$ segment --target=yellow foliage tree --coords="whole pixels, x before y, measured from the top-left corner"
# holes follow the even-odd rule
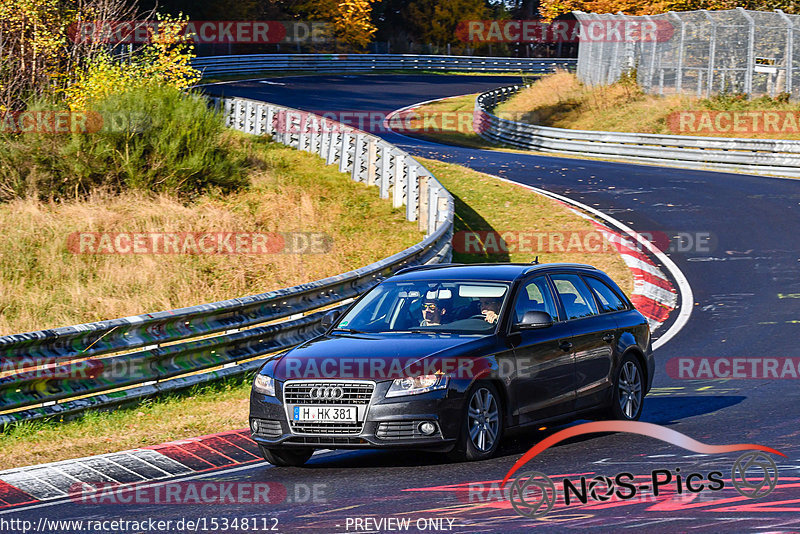
[[[200,73],[190,65],[193,54],[193,43],[182,33],[187,21],[167,16],[158,16],[159,21],[156,32],[150,29],[150,42],[128,61],[121,61],[113,58],[106,52],[99,52],[78,70],[75,81],[65,89],[66,100],[72,110],[85,110],[92,101],[100,99],[122,90],[156,84],[174,87],[180,90],[185,90],[199,81]]]
[[[370,43],[377,28],[372,22],[372,8],[376,0],[312,0],[304,5],[304,9],[307,9],[313,18],[331,23],[335,37],[355,49],[362,50]]]

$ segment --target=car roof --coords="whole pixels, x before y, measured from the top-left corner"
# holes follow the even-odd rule
[[[402,269],[390,279],[395,280],[475,280],[512,282],[533,272],[544,272],[556,269],[589,270],[597,272],[596,268],[590,265],[574,263],[544,263],[540,264],[522,263],[482,263],[478,264],[440,264],[415,266]]]

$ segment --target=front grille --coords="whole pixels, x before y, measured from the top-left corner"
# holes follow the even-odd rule
[[[353,382],[341,382],[332,381],[328,382],[297,382],[289,383],[284,386],[284,403],[289,404],[336,404],[365,405],[369,404],[375,385],[370,382],[357,383]],[[309,392],[316,387],[335,387],[342,388],[343,394],[342,399],[312,399]]]
[[[355,423],[318,423],[310,422],[296,423],[292,421],[291,426],[292,431],[300,433],[311,434],[359,434],[364,424],[359,422]]]
[[[437,424],[437,431],[430,435],[424,435],[419,430],[419,425],[424,421],[418,420],[416,421],[403,421],[383,422],[379,423],[376,432],[376,438],[384,440],[397,440],[423,438],[440,437]]]
[[[367,409],[375,388],[374,382],[332,381],[299,381],[285,383],[283,389],[283,399],[288,412],[287,416],[292,433],[304,434],[339,435],[356,435],[362,432]],[[358,422],[354,423],[337,422],[333,423],[301,422],[293,422],[290,411],[294,405],[327,405],[353,405],[358,406]],[[311,389],[320,387],[340,388],[343,394],[341,398],[335,399],[315,399],[310,396]]]

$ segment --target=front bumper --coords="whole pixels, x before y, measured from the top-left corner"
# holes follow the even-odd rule
[[[250,426],[252,438],[258,443],[269,448],[308,447],[338,449],[381,448],[410,448],[437,451],[446,451],[452,449],[458,436],[462,420],[463,393],[452,387],[423,394],[389,398],[384,397],[392,381],[376,382],[370,401],[365,410],[359,410],[362,427],[350,432],[330,432],[324,429],[301,431],[290,426],[283,400],[284,383],[276,383],[276,397],[268,396],[251,391],[250,406]],[[420,431],[419,427],[422,422],[432,422],[436,427],[435,433],[426,436]],[[254,431],[253,421],[258,420],[258,430]]]

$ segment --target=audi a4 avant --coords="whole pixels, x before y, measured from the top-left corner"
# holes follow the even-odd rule
[[[445,452],[456,460],[479,460],[493,456],[504,433],[532,425],[584,417],[637,420],[653,380],[654,366],[648,323],[609,276],[592,266],[575,264],[446,264],[407,268],[374,287],[343,311],[328,312],[323,321],[327,332],[267,360],[254,380],[250,403],[250,431],[267,461],[278,466],[301,465],[309,459],[315,448],[409,448]]]

